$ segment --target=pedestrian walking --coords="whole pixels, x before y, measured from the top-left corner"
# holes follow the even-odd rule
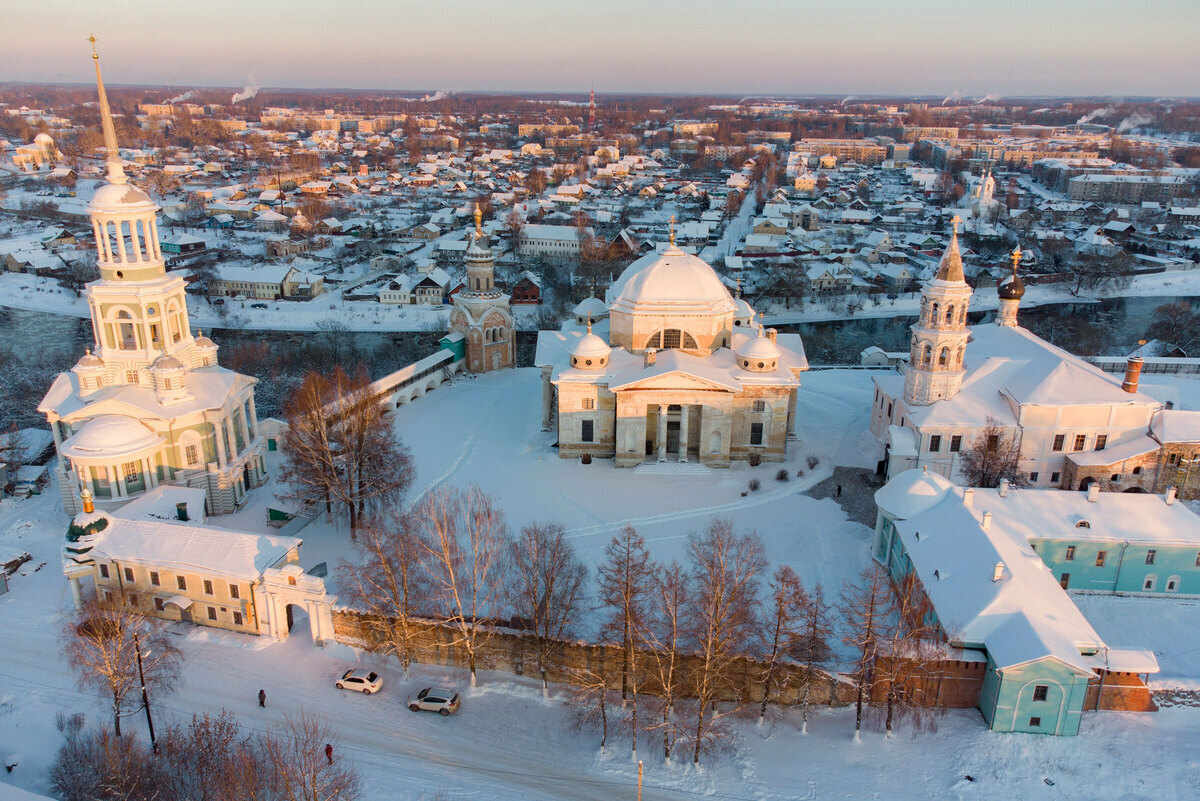
[[[325,744],[325,754],[328,762],[331,766],[332,762],[333,746],[330,744]]]
[[[842,493],[842,487],[839,483],[836,487],[836,497],[840,498],[840,497]]]
[[[260,689],[258,693],[258,698],[259,706],[265,708],[265,704],[266,694],[264,689]]]

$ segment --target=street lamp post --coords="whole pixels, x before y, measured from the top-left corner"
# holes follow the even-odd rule
[[[149,703],[143,668],[142,653],[140,647],[140,636],[136,631],[134,635],[135,645],[135,651],[137,659],[143,704],[146,716],[153,753],[158,754],[158,747],[156,742]]]

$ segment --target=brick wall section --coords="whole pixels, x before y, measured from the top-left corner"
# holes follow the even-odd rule
[[[1097,709],[1097,694],[1100,694],[1099,709],[1104,710],[1139,712],[1150,712],[1158,709],[1140,675],[1132,673],[1113,672],[1101,675],[1103,680],[1095,679],[1089,683],[1084,709],[1090,711]]]
[[[486,639],[477,650],[477,664],[480,669],[498,670],[520,675],[536,676],[538,669],[536,654],[528,636],[511,630],[488,627]],[[622,659],[620,647],[579,642],[563,642],[561,658],[547,676],[551,682],[572,683],[579,670],[604,671],[611,677],[614,688],[619,688]],[[449,626],[430,621],[417,639],[413,661],[466,669],[466,654],[452,645],[453,632]],[[719,700],[740,700],[748,703],[761,702],[764,665],[751,659],[741,659],[735,664],[730,681],[719,695]],[[366,615],[345,608],[333,610],[334,637],[338,642],[357,647],[370,647],[362,622]],[[823,671],[817,671],[811,697],[817,704],[850,703],[854,697],[852,685],[845,679]],[[784,687],[777,700],[785,704],[797,704],[802,667],[787,665],[790,680],[780,682]],[[698,657],[684,655],[677,669],[682,677],[683,695],[688,696],[687,679],[698,663]],[[650,683],[641,692],[652,695],[658,695],[661,689]],[[650,660],[648,653],[640,658]]]

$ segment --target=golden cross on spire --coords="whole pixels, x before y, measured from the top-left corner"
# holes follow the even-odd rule
[[[676,219],[674,215],[671,215],[669,219],[669,241],[670,245],[675,246],[675,241],[674,224]]]
[[[93,52],[93,58],[98,60],[98,54],[96,50],[96,38],[93,33],[87,40],[91,43]]]
[[[953,228],[953,232],[956,236],[959,224],[963,221],[957,214],[951,220]]]

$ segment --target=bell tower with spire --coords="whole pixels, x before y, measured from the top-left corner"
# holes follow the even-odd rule
[[[962,219],[955,215],[951,240],[941,259],[936,277],[923,286],[920,317],[911,327],[912,333],[909,362],[905,370],[905,403],[910,406],[924,406],[956,395],[963,381],[965,348],[968,340],[967,315],[972,289],[965,281],[956,230]]]
[[[90,308],[95,340],[94,355],[105,363],[105,384],[148,383],[153,379],[151,365],[161,357],[171,357],[183,366],[196,366],[195,342],[190,331],[183,278],[168,274],[160,247],[157,223],[159,208],[142,190],[128,182],[120,155],[111,110],[103,82],[94,36],[89,38],[95,67],[100,110],[106,153],[106,181],[97,188],[88,206],[95,239],[100,279],[89,284],[84,293]]]
[[[477,202],[474,213],[475,228],[464,258],[467,275],[466,288],[454,295],[451,319],[451,332],[462,332],[465,338],[467,368],[476,373],[485,372],[515,366],[515,332],[509,297],[496,288],[494,277],[494,257],[487,237],[482,230],[482,212]]]

